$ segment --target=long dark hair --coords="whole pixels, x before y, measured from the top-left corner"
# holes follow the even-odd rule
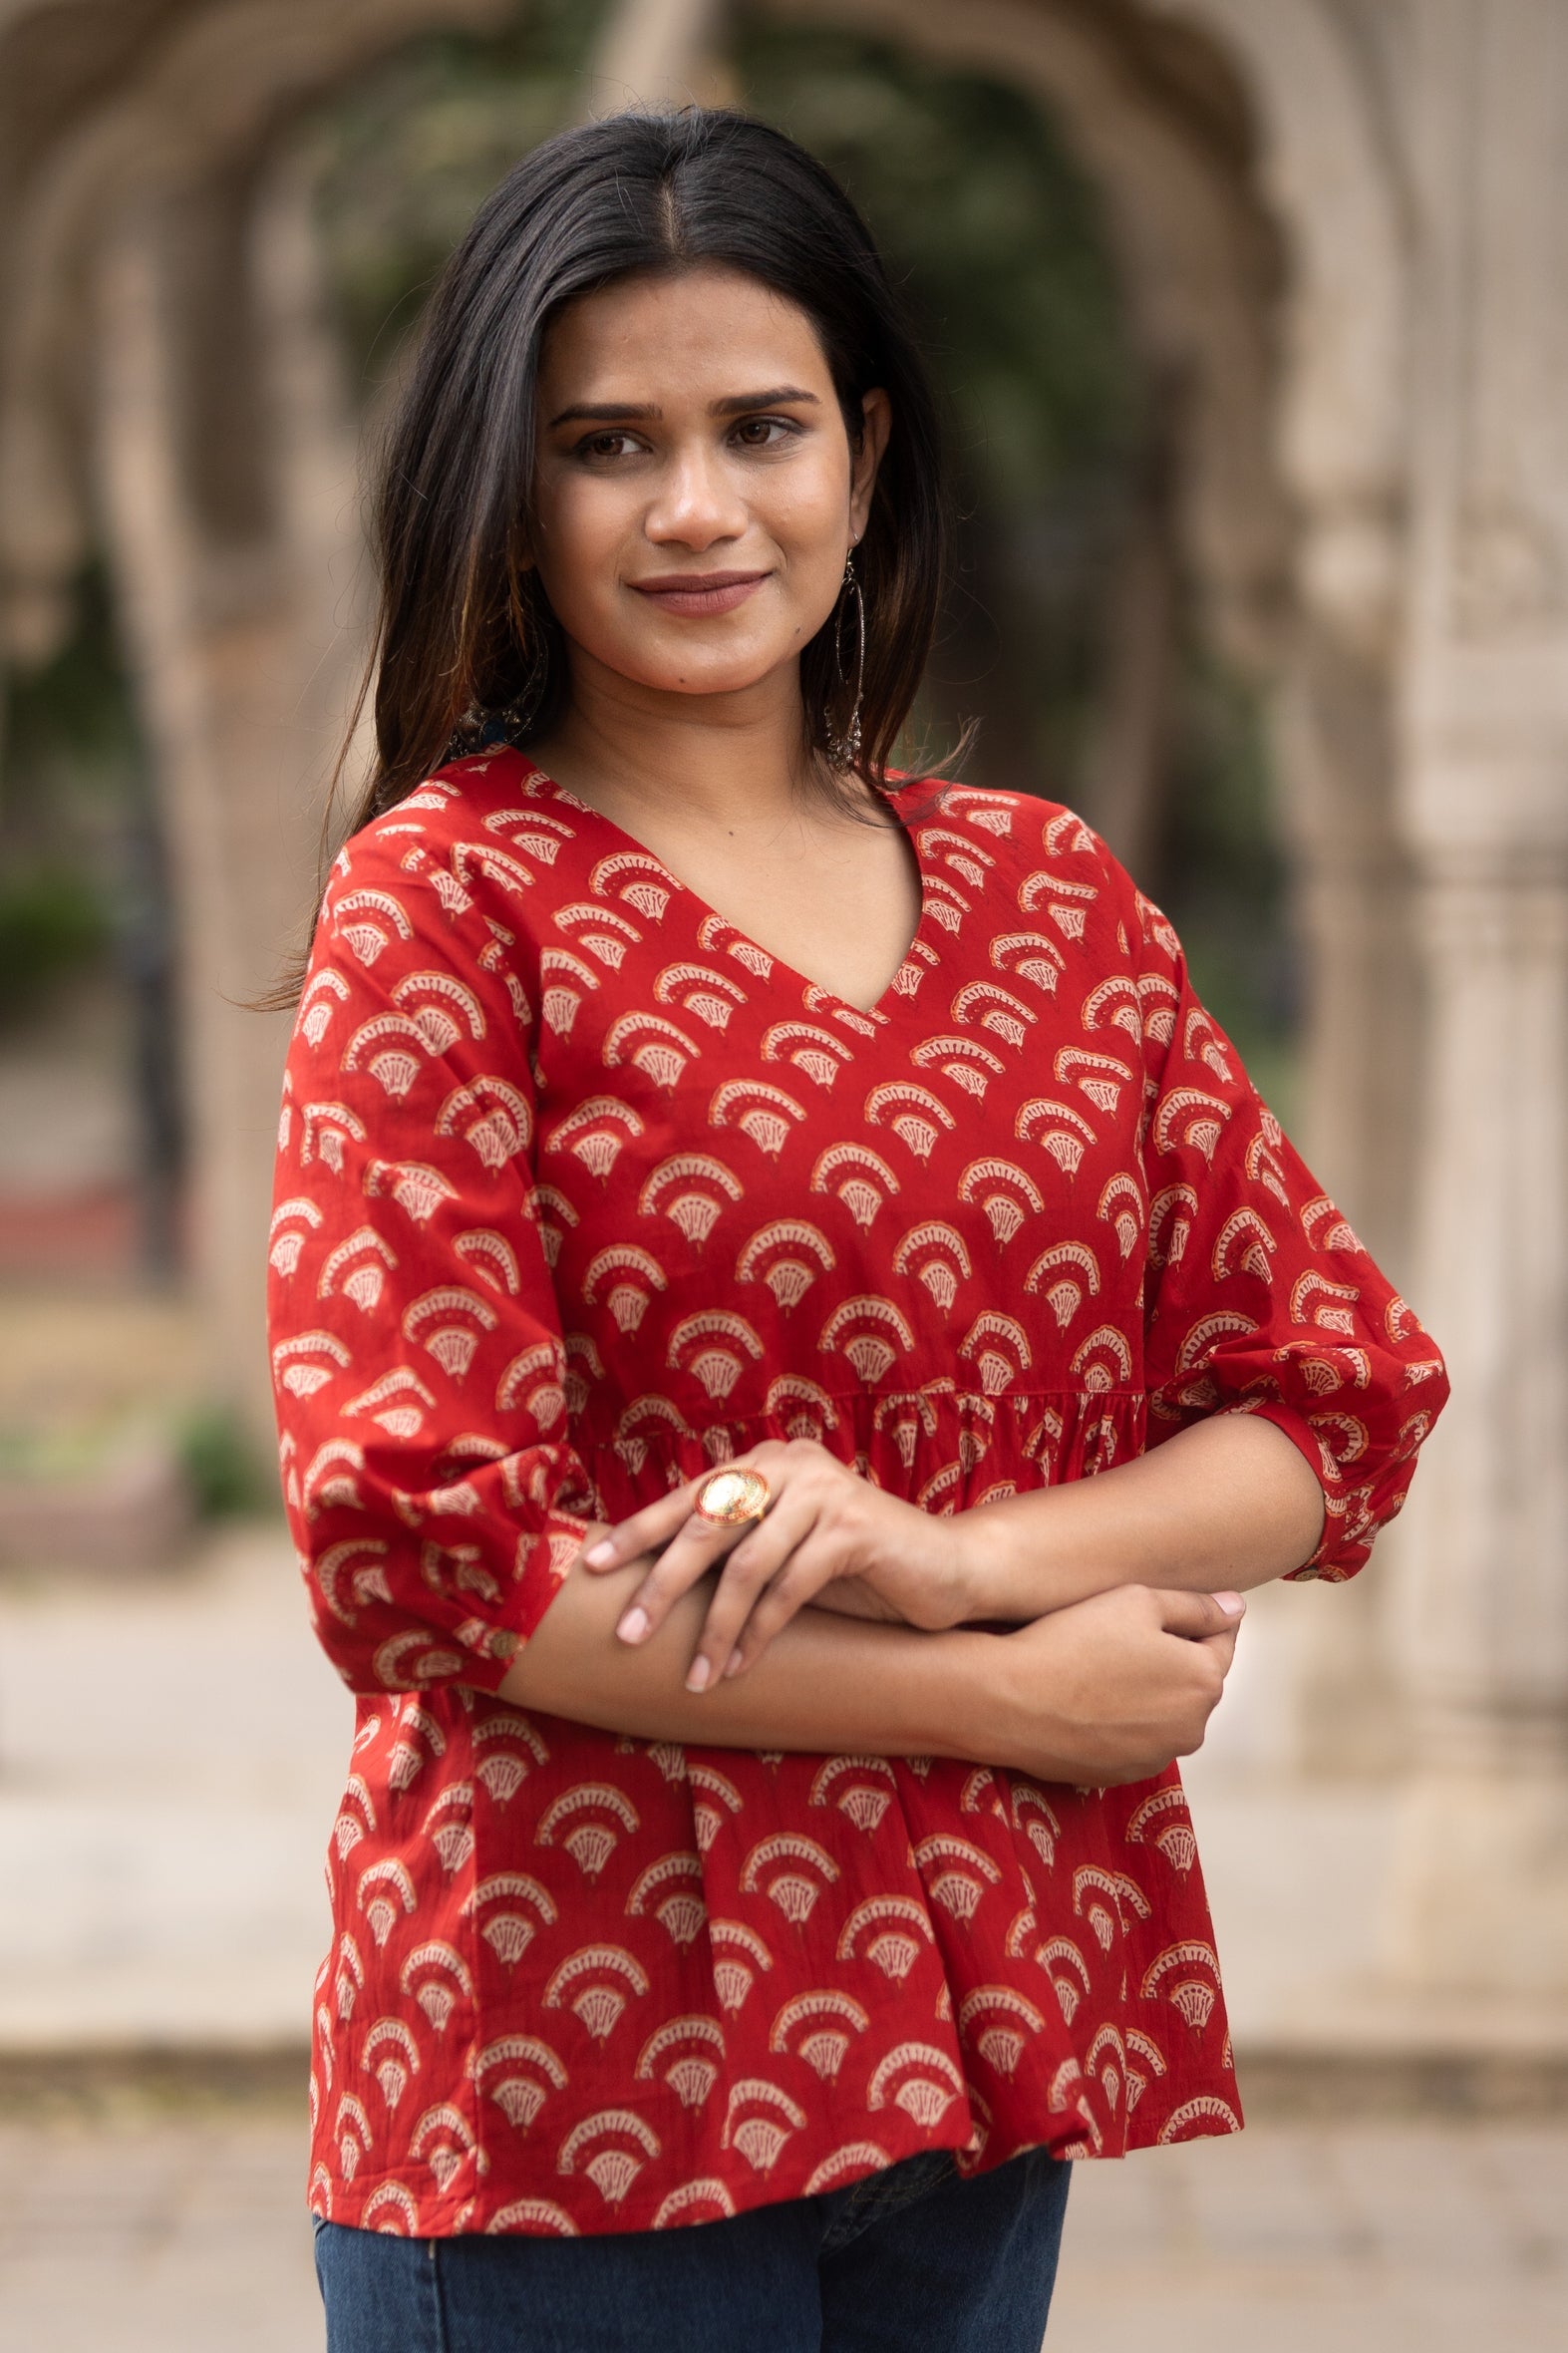
[[[829,171],[785,135],[737,111],[689,107],[673,113],[629,112],[560,133],[533,150],[483,203],[432,292],[396,412],[382,440],[373,491],[372,539],[381,578],[380,611],[356,722],[374,682],[376,761],[346,830],[351,834],[398,803],[440,766],[466,718],[526,702],[528,719],[512,741],[547,732],[568,689],[564,639],[526,557],[534,465],[536,381],[544,333],[563,303],[620,278],[715,263],[745,271],[798,307],[816,326],[852,446],[863,433],[863,396],[875,386],[887,391],[892,425],[855,563],[866,607],[858,776],[878,791],[923,675],[947,573],[949,516],[936,407],[918,348],[865,223]],[[802,653],[801,679],[807,741],[820,752],[843,740],[856,684],[839,658],[837,609]]]

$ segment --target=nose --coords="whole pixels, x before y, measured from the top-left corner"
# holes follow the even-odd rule
[[[683,545],[700,552],[720,541],[743,537],[749,520],[748,509],[723,453],[705,442],[680,445],[671,455],[645,518],[645,533],[654,543]]]

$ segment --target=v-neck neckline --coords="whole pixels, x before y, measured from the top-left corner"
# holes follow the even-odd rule
[[[925,946],[935,962],[935,944],[929,937],[933,924],[933,897],[928,870],[917,833],[904,816],[901,797],[921,780],[906,779],[885,797],[915,857],[921,903],[917,926],[884,990],[870,1008],[865,1008],[788,964],[781,955],[753,937],[674,872],[666,859],[609,816],[571,792],[520,748],[512,747],[527,770],[564,805],[588,816],[630,848],[655,860],[677,890],[683,892],[706,917],[724,925],[733,938],[768,960],[770,981],[776,972],[798,984],[801,990],[879,1028],[890,1020],[899,1001],[910,1001],[898,984],[918,951]]]

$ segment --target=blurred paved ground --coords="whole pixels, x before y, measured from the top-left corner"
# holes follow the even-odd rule
[[[40,1573],[0,1577],[0,1889],[28,1891],[7,1907],[0,1943],[0,2048],[276,2046],[304,2035],[313,1976],[328,1937],[321,1864],[348,1761],[353,1706],[312,1639],[294,1560],[281,1528],[265,1523],[222,1530],[184,1564],[157,1574]],[[1361,1783],[1304,1787],[1270,1765],[1269,1743],[1302,1596],[1281,1590],[1255,1597],[1224,1705],[1188,1775],[1238,2047],[1290,2049],[1325,2011],[1332,1989],[1369,1984],[1375,1968],[1378,1903],[1394,1831],[1393,1794]],[[1371,2006],[1358,1995],[1356,2016],[1325,2020],[1333,2047],[1411,2032],[1410,2004]]]
[[[327,1922],[319,1868],[347,1757],[351,1706],[311,1640],[287,1542],[268,1526],[227,1530],[185,1565],[152,1577],[13,1575],[0,1580],[0,2353],[320,2353],[321,2332],[302,2206],[303,2138],[293,2095],[151,2102],[145,2090],[72,2102],[47,2096],[59,2050],[286,2053],[301,2042]],[[1255,2110],[1244,2138],[1080,2170],[1052,2345],[1076,2353],[1561,2353],[1568,2342],[1568,2117],[1536,2123],[1371,2122],[1374,2076],[1356,2062],[1338,2072],[1360,2115],[1328,2123]],[[1377,1892],[1390,1848],[1391,1801],[1373,1790],[1294,1791],[1266,1769],[1289,1597],[1274,1624],[1260,1607],[1210,1747],[1190,1775],[1239,2044],[1281,2050],[1309,1988],[1369,1970]]]
[[[231,1527],[178,1570],[121,1578],[66,1572],[0,1581],[0,2049],[277,2044],[307,2037],[312,1980],[329,1935],[321,1865],[350,1750],[352,1703],[313,1640],[292,1553],[280,1529]]]
[[[1568,2128],[1274,2125],[1257,2126],[1239,2141],[1148,2154],[1123,2165],[1079,2168],[1050,2346],[1069,2353],[1562,2353],[1568,2309]],[[302,2135],[283,2115],[237,2111],[186,2118],[0,2122],[0,2348],[5,2353],[321,2353],[322,2331],[301,2204]]]

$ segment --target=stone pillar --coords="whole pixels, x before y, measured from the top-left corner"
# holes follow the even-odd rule
[[[1404,822],[1414,857],[1431,1014],[1419,1156],[1418,1302],[1449,1362],[1454,1396],[1414,1486],[1408,1527],[1401,1655],[1414,1749],[1384,1944],[1392,1977],[1479,2032],[1568,2035],[1568,215],[1562,203],[1562,157],[1568,150],[1568,18],[1549,0],[1429,0],[1409,21],[1408,100],[1419,262],[1412,460],[1413,564],[1405,702]]]
[[[1414,1175],[1413,1126],[1419,1090],[1424,1024],[1408,855],[1393,823],[1395,752],[1390,665],[1371,661],[1308,613],[1278,690],[1274,736],[1279,825],[1291,851],[1293,908],[1301,945],[1306,998],[1296,1138],[1309,1163],[1393,1281],[1415,1286],[1411,1205]],[[1344,1592],[1300,1586],[1267,1601],[1281,1619],[1289,1608],[1292,1725],[1284,1749],[1297,1770],[1331,1778],[1383,1776],[1400,1767],[1407,1741],[1392,1619],[1403,1528],[1383,1534],[1369,1570]]]
[[[1422,992],[1411,909],[1410,856],[1397,823],[1398,682],[1406,556],[1404,491],[1409,439],[1409,230],[1398,156],[1392,151],[1367,25],[1316,0],[1142,0],[1143,12],[1202,28],[1241,71],[1256,142],[1254,169],[1288,255],[1274,325],[1281,355],[1272,450],[1293,509],[1292,620],[1277,668],[1273,739],[1279,832],[1288,845],[1304,986],[1302,1065],[1293,1128],[1307,1158],[1393,1279],[1411,1282],[1411,1130],[1422,1056]],[[1341,1594],[1296,1588],[1260,1597],[1291,1656],[1290,1729],[1280,1749],[1311,1775],[1387,1774],[1405,1753],[1390,1626],[1401,1536],[1389,1531],[1368,1574]]]
[[[358,648],[354,451],[313,286],[307,189],[290,171],[205,189],[196,219],[185,191],[165,190],[127,207],[104,250],[99,277],[99,474],[125,626],[163,799],[179,926],[183,1043],[191,1117],[188,1249],[208,1337],[212,1386],[270,1446],[270,1409],[262,1326],[265,1236],[286,1016],[254,1014],[242,1004],[269,986],[310,912],[324,799]]]
[[[1349,1214],[1361,1238],[1397,1280],[1414,1280],[1411,1267],[1411,1124],[1418,1095],[1422,1022],[1418,960],[1411,921],[1410,857],[1396,825],[1393,784],[1397,755],[1391,671],[1358,660],[1307,617],[1277,693],[1274,739],[1278,825],[1291,852],[1296,921],[1301,935],[1307,997],[1297,1135],[1306,1158]]]
[[[1554,1997],[1568,2017],[1568,842],[1435,848],[1425,862],[1421,896],[1433,1008],[1419,1301],[1448,1358],[1454,1396],[1415,1486],[1409,1528],[1402,1651],[1414,1749],[1389,1936],[1389,1957],[1399,1978],[1432,1991]]]

